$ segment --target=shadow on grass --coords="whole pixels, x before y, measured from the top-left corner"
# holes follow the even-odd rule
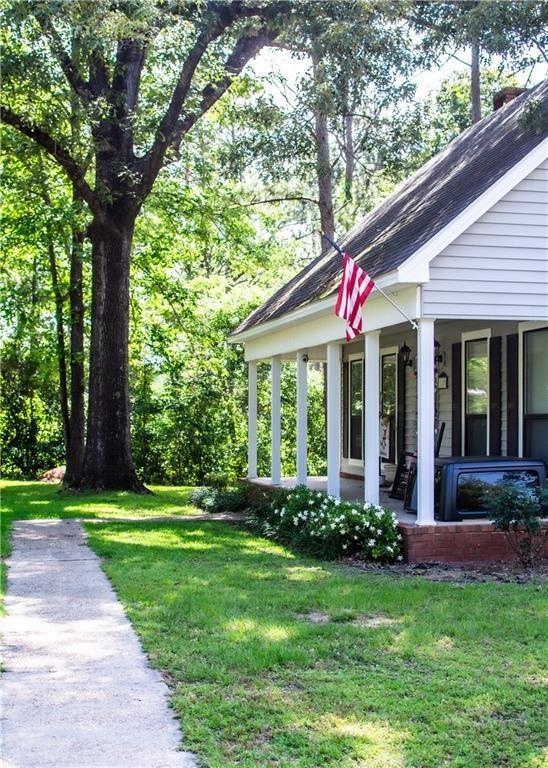
[[[192,488],[183,486],[179,487],[150,486],[155,495],[143,495],[126,492],[89,492],[75,493],[60,489],[59,485],[27,481],[4,480],[0,485],[1,495],[1,513],[2,553],[5,557],[9,552],[9,530],[13,520],[57,517],[62,518],[130,517],[138,519],[162,515],[171,516],[197,514],[201,511],[189,504],[188,499]]]
[[[32,518],[34,510],[39,513],[47,511],[48,516],[72,516],[83,515],[96,516],[107,508],[116,514],[127,512],[138,514],[189,514],[193,510],[183,509],[188,503],[188,498],[192,488],[186,486],[176,487],[150,486],[155,495],[142,495],[124,491],[104,492],[72,492],[54,484],[6,480],[1,483],[2,495],[2,511]]]
[[[491,768],[504,765],[522,768],[541,755],[544,704],[540,687],[528,685],[527,679],[542,669],[543,635],[534,614],[542,598],[534,588],[484,584],[463,587],[420,580],[395,580],[379,575],[352,573],[336,564],[302,558],[271,542],[223,523],[189,522],[178,524],[145,523],[137,527],[121,523],[87,526],[93,548],[105,558],[104,566],[129,614],[154,665],[164,670],[172,684],[174,705],[182,721],[187,743],[210,766],[294,765],[303,768],[364,765],[391,768],[397,766]],[[351,618],[383,615],[397,619],[392,623],[353,622]],[[305,619],[314,610],[339,619],[316,625]]]

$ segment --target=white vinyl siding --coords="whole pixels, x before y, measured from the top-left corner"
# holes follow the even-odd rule
[[[405,422],[405,451],[414,453],[417,449],[417,378],[413,368],[409,366],[405,370],[405,407],[406,411]],[[416,344],[407,342],[408,346],[412,349],[412,358],[415,362],[416,354]]]
[[[433,259],[430,265],[430,281],[423,286],[422,297],[423,315],[439,318],[536,319],[548,318],[548,160],[546,160],[441,253]]]

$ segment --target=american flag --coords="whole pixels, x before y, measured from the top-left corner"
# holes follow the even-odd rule
[[[362,306],[375,285],[373,279],[367,275],[347,253],[343,253],[343,272],[335,310],[337,316],[347,321],[346,330],[346,338],[347,342],[353,339],[363,331],[363,323]]]

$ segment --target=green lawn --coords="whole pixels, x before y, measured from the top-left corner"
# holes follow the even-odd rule
[[[57,485],[35,482],[5,480],[0,483],[2,515],[1,514],[2,554],[5,556],[9,550],[9,528],[13,519],[47,518],[57,517],[64,518],[95,518],[99,517],[144,518],[162,515],[188,515],[202,512],[187,503],[191,487],[175,487],[149,486],[155,495],[142,496],[124,492],[92,493],[78,493],[60,492]]]
[[[91,545],[104,559],[104,567],[155,666],[163,670],[173,692],[173,705],[182,723],[186,748],[196,751],[203,766],[251,768],[281,767],[310,768],[539,768],[546,765],[546,638],[548,634],[545,593],[537,585],[493,584],[455,585],[356,572],[334,564],[310,560],[228,524],[198,521],[167,523],[152,522],[87,524]],[[26,500],[52,502],[50,489],[35,486]],[[114,494],[86,502],[91,515],[97,504],[116,504]],[[305,616],[313,611],[328,615],[330,622],[314,625]],[[142,507],[123,496],[120,512]],[[167,507],[182,492],[165,489]],[[22,497],[12,514],[29,513]]]

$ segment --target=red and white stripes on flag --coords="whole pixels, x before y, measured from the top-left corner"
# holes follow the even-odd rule
[[[353,339],[363,331],[363,322],[362,307],[364,303],[375,284],[372,278],[367,275],[348,254],[343,253],[343,272],[335,310],[337,316],[347,321],[346,332],[346,338],[347,342]]]

